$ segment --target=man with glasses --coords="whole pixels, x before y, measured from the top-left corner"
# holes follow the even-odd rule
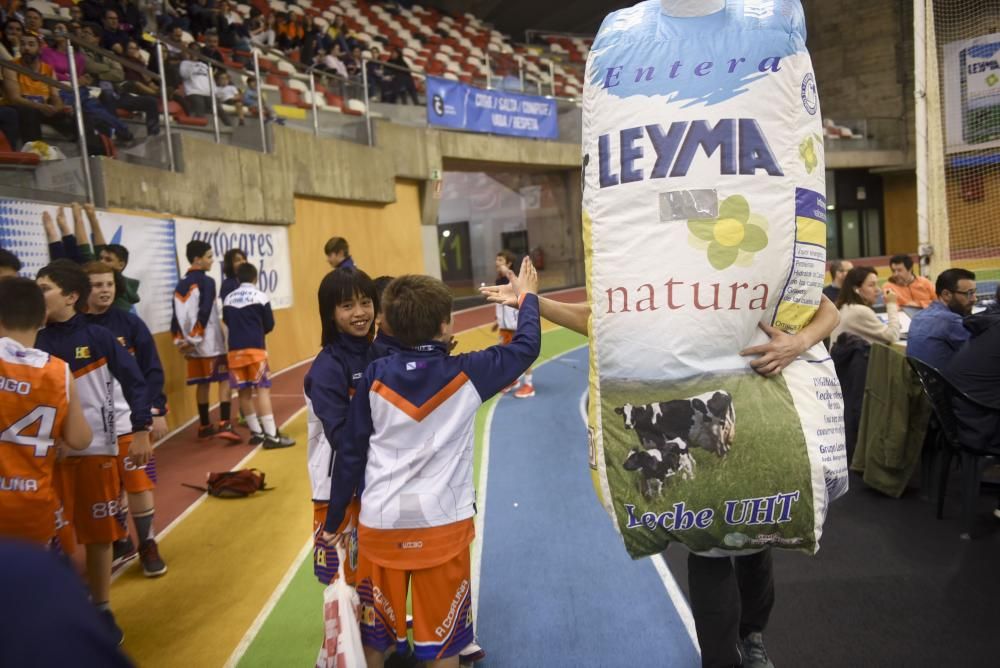
[[[907,354],[920,360],[938,369],[942,369],[950,363],[956,351],[963,347],[970,337],[970,333],[963,325],[963,318],[971,314],[976,300],[976,275],[972,272],[958,267],[941,272],[935,286],[938,297],[925,309],[913,317],[908,333]]]

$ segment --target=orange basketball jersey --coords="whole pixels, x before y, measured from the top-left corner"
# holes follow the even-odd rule
[[[0,535],[44,543],[55,535],[57,518],[61,505],[52,481],[53,471],[56,456],[55,439],[61,435],[68,409],[70,373],[68,365],[61,360],[39,350],[25,347],[9,338],[0,338]]]

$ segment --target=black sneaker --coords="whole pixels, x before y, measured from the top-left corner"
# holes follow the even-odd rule
[[[161,576],[167,572],[167,566],[159,555],[157,542],[153,539],[145,540],[141,545],[139,552],[144,574],[147,577],[157,577]]]
[[[256,432],[250,431],[250,437],[248,441],[249,445],[259,445],[265,442],[266,436],[263,432]]]
[[[770,661],[763,643],[761,632],[752,632],[742,639],[741,644],[741,649],[743,656],[742,668],[774,668],[774,664]]]
[[[137,550],[130,536],[126,537],[113,543],[113,556],[112,567],[116,568],[126,563],[137,556]]]
[[[295,445],[295,440],[285,436],[278,432],[273,436],[265,434],[263,442],[263,449],[276,449],[290,447]]]
[[[118,646],[121,646],[123,642],[124,636],[123,632],[117,624],[114,615],[110,609],[99,609],[98,612],[106,626],[111,633],[114,640]]]

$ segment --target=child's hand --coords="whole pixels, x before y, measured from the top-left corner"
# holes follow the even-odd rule
[[[57,211],[56,221],[63,236],[71,235],[71,231],[66,220],[65,212],[64,207],[59,207]]]
[[[164,437],[168,431],[168,427],[166,419],[164,416],[154,416],[152,422],[151,436],[154,441],[158,441]]]
[[[152,447],[149,440],[149,433],[144,431],[138,431],[133,434],[133,440],[129,447],[129,458],[135,466],[142,467],[147,464],[152,454]]]
[[[897,304],[898,300],[898,295],[894,291],[890,290],[884,290],[884,299],[887,304]]]
[[[508,278],[513,286],[519,297],[525,294],[533,294],[538,292],[538,277],[537,272],[529,256],[525,256],[522,262],[520,274],[516,276],[508,268]]]
[[[51,243],[59,241],[59,237],[56,230],[51,214],[46,210],[42,215],[42,222],[44,227],[48,242]]]
[[[331,548],[335,548],[343,543],[345,537],[345,533],[332,533],[324,531],[321,534],[321,538],[324,543]]]
[[[517,308],[517,304],[518,296],[511,284],[503,284],[505,285],[486,286],[484,285],[479,288],[481,294],[491,303],[496,303]]]

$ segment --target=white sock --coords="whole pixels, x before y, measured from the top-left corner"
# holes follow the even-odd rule
[[[263,415],[258,418],[263,427],[264,431],[268,436],[274,436],[277,434],[277,430],[273,415]]]
[[[261,425],[255,413],[251,413],[244,416],[245,421],[247,426],[251,432],[256,433],[261,433]]]
[[[532,373],[530,372],[528,372],[523,375],[524,383],[528,385],[532,385]]]

